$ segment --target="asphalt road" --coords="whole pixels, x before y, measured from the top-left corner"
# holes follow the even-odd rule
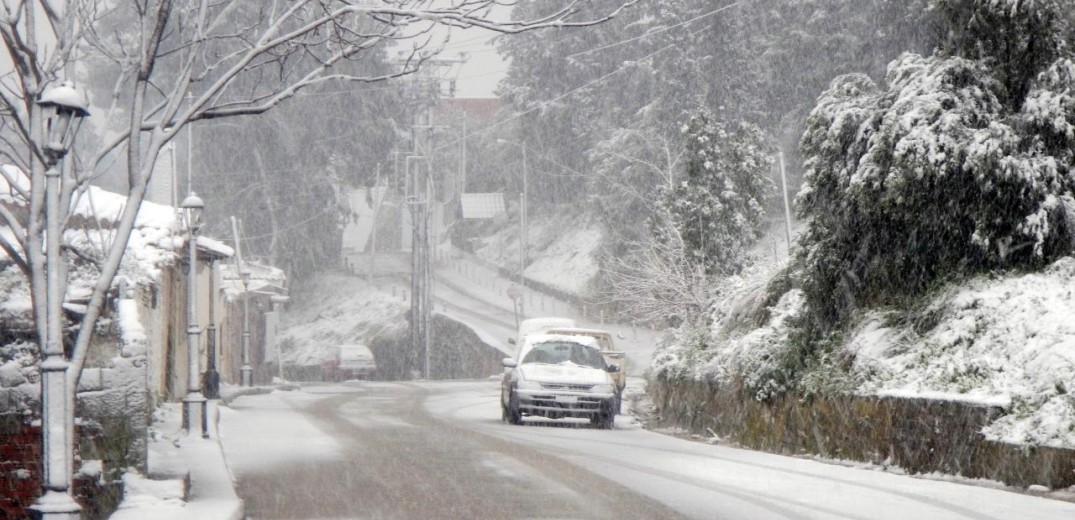
[[[476,519],[602,518],[631,519],[693,518],[698,519],[891,519],[1048,520],[1075,517],[1075,505],[985,486],[924,479],[870,469],[705,444],[647,431],[630,417],[619,416],[614,430],[596,430],[581,422],[527,419],[521,427],[500,422],[496,380],[477,381],[404,383],[353,383],[305,387],[299,391],[240,397],[222,415],[222,441],[249,518]]]
[[[600,476],[552,457],[543,449],[508,442],[433,416],[421,405],[432,390],[415,385],[397,384],[354,383],[310,388],[314,400],[279,392],[270,396],[246,396],[233,403],[223,425],[225,451],[230,460],[249,461],[231,464],[248,518],[479,519],[554,518],[624,519],[629,518],[683,518],[671,509]],[[260,443],[243,441],[267,432],[262,421],[254,421],[254,431],[246,431],[245,416],[272,413],[279,427],[308,422],[337,445],[334,456],[289,459],[277,452],[258,455],[267,448]],[[296,452],[303,451],[302,439],[291,447]]]

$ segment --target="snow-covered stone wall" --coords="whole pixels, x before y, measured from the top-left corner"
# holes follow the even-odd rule
[[[656,377],[649,381],[648,390],[664,424],[685,428],[695,434],[760,450],[793,455],[808,453],[832,459],[868,462],[882,468],[895,467],[905,472],[917,474],[936,472],[973,478],[983,478],[1025,488],[1033,484],[1061,490],[1075,484],[1075,450],[1041,446],[1033,449],[987,439],[980,431],[1007,413],[999,407],[970,402],[921,398],[838,395],[785,395],[765,403],[743,395],[735,385],[718,385],[703,381]]]

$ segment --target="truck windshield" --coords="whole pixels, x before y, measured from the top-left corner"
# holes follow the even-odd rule
[[[606,369],[605,360],[597,349],[577,343],[565,341],[551,341],[536,344],[524,357],[521,362],[524,364],[529,363],[557,364],[567,362],[573,363],[577,365],[601,369]]]

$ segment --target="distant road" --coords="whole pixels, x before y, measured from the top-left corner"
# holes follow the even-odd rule
[[[469,326],[486,343],[507,355],[514,354],[514,347],[507,343],[507,339],[515,337],[517,328],[513,304],[506,291],[516,282],[502,277],[497,271],[471,259],[469,254],[456,252],[444,255],[445,259],[438,263],[434,277],[434,310]],[[629,360],[629,375],[640,376],[649,365],[656,347],[658,332],[618,321],[617,316],[595,317],[591,311],[588,316],[580,309],[569,303],[533,290],[526,290],[524,298],[524,318],[555,316],[573,318],[580,326],[609,330],[617,336],[617,348],[626,352]],[[378,253],[375,274],[380,280],[392,280],[406,295],[409,285],[409,252]],[[355,264],[355,274],[361,276],[366,272],[364,259]]]
[[[485,342],[510,355],[514,353],[514,347],[507,344],[507,338],[514,338],[516,333],[515,316],[512,301],[507,295],[507,289],[515,282],[501,277],[497,272],[469,259],[469,255],[460,254],[436,270],[434,296],[437,303],[437,311],[466,324],[476,331]],[[524,299],[525,318],[548,316],[572,317],[581,327],[607,329],[617,335],[617,348],[626,351],[629,359],[629,374],[639,377],[650,364],[655,349],[658,335],[655,331],[618,322],[615,316],[608,316],[606,320],[595,319],[592,315],[584,316],[581,310],[568,303],[533,290],[526,290]]]

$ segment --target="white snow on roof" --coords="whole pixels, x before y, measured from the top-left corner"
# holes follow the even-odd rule
[[[127,245],[127,250],[119,275],[135,283],[158,279],[160,267],[176,260],[186,242],[177,208],[143,200]],[[126,195],[114,193],[95,186],[88,186],[74,194],[71,210],[72,217],[82,217],[83,222],[66,229],[64,235],[67,242],[85,253],[103,258],[112,241],[114,226],[120,219],[129,199]],[[29,190],[31,180],[23,171],[13,165],[0,165],[4,175],[0,175],[0,203],[25,206],[26,200],[17,195],[8,178],[19,188]],[[197,242],[201,250],[229,258],[234,252],[232,248],[219,241],[200,235]],[[77,273],[72,273],[68,294],[77,296],[92,286],[92,280],[80,280]],[[10,233],[10,229],[2,228],[0,233]]]
[[[525,336],[555,328],[569,328],[577,326],[574,319],[562,317],[538,317],[523,320],[519,325],[519,336]]]

